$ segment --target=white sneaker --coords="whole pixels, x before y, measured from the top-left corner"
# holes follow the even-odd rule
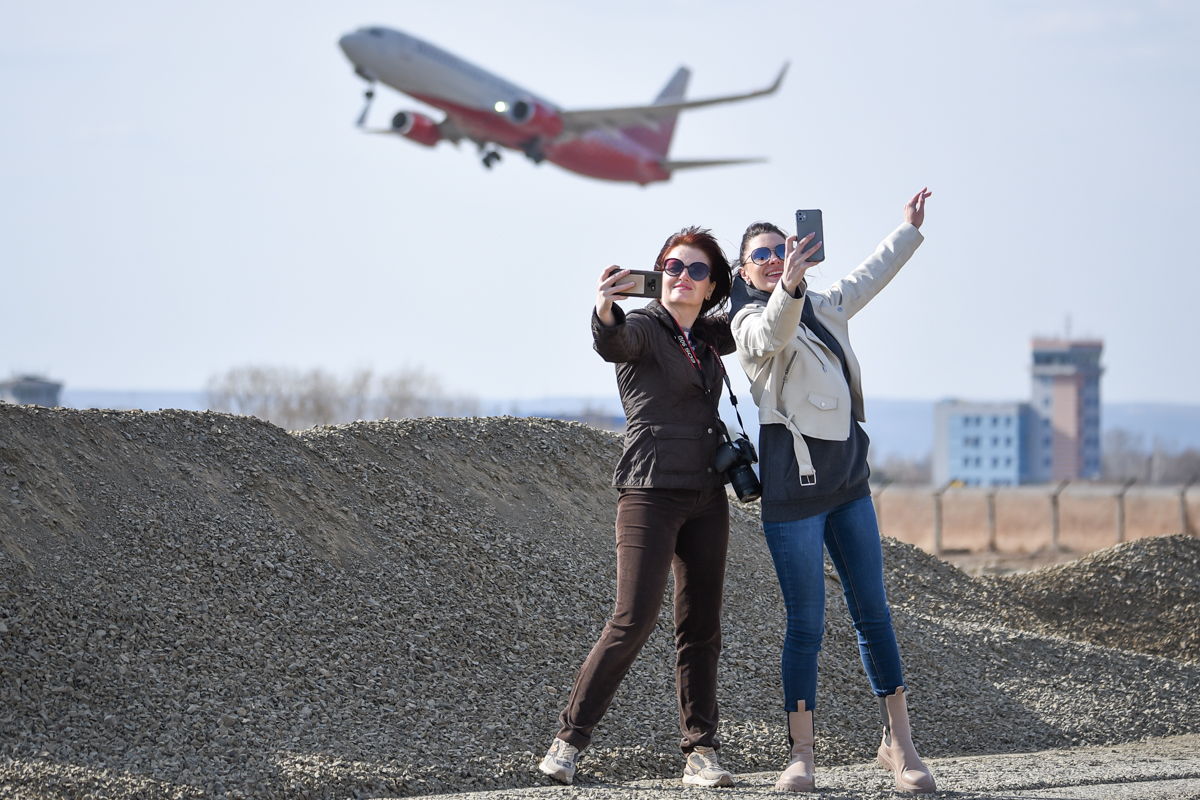
[[[734,786],[733,774],[719,766],[715,750],[708,747],[696,747],[687,758],[683,779],[683,783],[705,787]]]
[[[580,753],[578,749],[561,739],[556,737],[549,750],[539,766],[540,771],[547,775],[564,784],[571,785],[576,771],[576,763]]]

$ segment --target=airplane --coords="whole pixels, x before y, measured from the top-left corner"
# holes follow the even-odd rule
[[[444,139],[457,145],[465,139],[477,145],[484,166],[490,169],[501,159],[500,147],[521,152],[538,165],[545,160],[571,172],[598,179],[644,185],[669,180],[674,172],[686,169],[759,162],[765,159],[747,158],[674,161],[667,156],[680,111],[772,95],[779,89],[788,66],[786,62],[770,87],[748,93],[697,100],[684,100],[691,71],[681,66],[651,105],[570,111],[477,67],[430,43],[393,29],[373,25],[342,36],[338,43],[360,77],[367,81],[364,106],[356,125],[369,133],[397,135],[431,148]],[[416,111],[401,110],[392,117],[390,127],[372,129],[365,126],[378,81],[446,113],[440,122]]]

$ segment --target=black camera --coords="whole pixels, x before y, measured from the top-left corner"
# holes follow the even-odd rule
[[[747,438],[741,437],[731,441],[726,432],[726,441],[717,447],[714,465],[718,472],[725,473],[727,482],[731,483],[739,500],[743,502],[750,502],[761,498],[761,484],[751,465],[758,462],[757,454],[752,444]]]

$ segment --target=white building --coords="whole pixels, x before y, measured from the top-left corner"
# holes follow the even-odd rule
[[[1035,417],[1029,403],[983,403],[949,400],[935,405],[935,435],[932,477],[936,486],[956,481],[968,486],[1011,486],[1029,482],[1028,438],[1035,425]]]
[[[1032,356],[1032,402],[980,403],[956,400],[943,401],[935,406],[935,436],[931,475],[936,486],[955,481],[972,486],[996,486],[1039,483],[1080,478],[1091,479],[1101,476],[1100,391],[1102,340],[1035,339],[1031,342]]]

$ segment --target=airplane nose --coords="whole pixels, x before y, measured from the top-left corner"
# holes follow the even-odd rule
[[[338,42],[339,46],[350,60],[357,62],[362,50],[362,34],[358,32],[352,32],[341,37]]]

